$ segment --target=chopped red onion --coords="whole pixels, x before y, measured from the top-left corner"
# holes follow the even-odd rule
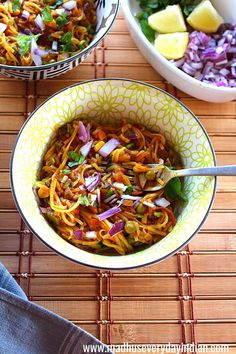
[[[120,207],[123,203],[124,201],[122,199],[117,202],[117,207]],[[135,203],[135,202],[134,201],[134,203]]]
[[[23,18],[28,19],[30,15],[30,14],[27,10],[23,10],[22,15]]]
[[[134,200],[133,207],[136,208],[140,203],[137,199],[135,202]]]
[[[116,194],[114,194],[104,200],[104,204],[105,202],[106,204],[111,202],[115,199],[117,199],[117,198]]]
[[[101,181],[101,174],[99,173],[95,174],[92,176],[90,176],[86,178],[85,179],[85,185],[88,191],[89,190],[91,192],[95,190],[99,185]]]
[[[87,188],[83,185],[80,185],[78,188],[83,191],[87,190],[85,189]]]
[[[84,141],[82,142],[87,142],[89,138],[90,135],[88,131],[82,121],[79,121],[79,136],[80,140]]]
[[[90,141],[80,148],[80,152],[84,157],[88,157],[87,156],[89,153],[91,149],[93,144],[93,140]]]
[[[182,70],[188,74],[188,75],[193,76],[195,74],[195,70],[186,62],[185,62],[182,67]]]
[[[78,229],[74,231],[74,235],[77,240],[82,240],[83,234],[82,230]]]
[[[135,133],[131,133],[129,136],[129,139],[134,140],[136,140],[138,138],[136,134]]]
[[[100,206],[101,200],[101,194],[100,189],[97,189],[97,195],[98,203]]]
[[[63,3],[63,7],[68,10],[71,10],[75,8],[76,6],[76,1],[72,0],[70,1],[66,1],[68,2]]]
[[[121,195],[121,198],[124,200],[132,200],[137,201],[135,200],[139,200],[143,197],[128,195]]]
[[[57,51],[58,47],[58,42],[57,41],[53,41],[52,43],[52,47],[51,47],[53,51]]]
[[[154,203],[158,206],[165,208],[170,205],[170,202],[164,198],[159,198],[155,199]]]
[[[87,10],[91,7],[91,4],[87,2],[84,4],[84,9]]]
[[[104,220],[122,211],[121,210],[119,207],[115,206],[114,207],[98,215],[97,216],[100,221]]]
[[[0,23],[0,33],[2,33],[6,30],[7,26],[6,24],[2,23]]]
[[[92,206],[93,206],[97,199],[97,195],[95,194],[91,194],[89,195],[90,197],[90,202]]]
[[[45,25],[42,18],[40,14],[38,14],[35,19],[34,21],[35,23],[40,29],[41,30],[43,31],[45,29]]]
[[[220,87],[236,87],[236,83],[235,70],[232,71],[233,65],[236,65],[236,25],[230,24],[228,25],[220,26],[218,33],[208,35],[202,32],[194,31],[190,34],[189,39],[188,47],[184,57],[176,61],[172,61],[173,64],[189,75],[205,83]]]
[[[117,202],[118,200],[116,196],[110,203],[111,204],[113,204]]]
[[[108,232],[110,236],[113,236],[120,232],[124,229],[124,222],[122,221],[118,221],[120,222],[117,222],[114,224],[113,225]]]
[[[156,208],[155,204],[151,203],[152,202],[143,201],[142,203],[147,206],[152,208]]]
[[[34,62],[36,66],[42,65],[42,61],[41,56],[36,54],[36,50],[38,49],[38,46],[34,38],[32,38],[31,43],[31,55]]]
[[[123,191],[124,191],[127,189],[127,185],[126,187],[123,183],[115,182],[113,184],[114,187]]]
[[[29,35],[31,35],[31,30],[27,28],[24,29],[24,34]]]
[[[102,146],[102,148],[97,152],[104,157],[107,157],[114,149],[120,145],[120,143],[117,139],[113,138],[112,138],[106,143],[104,143],[106,144]]]
[[[97,237],[97,233],[94,231],[89,231],[85,233],[86,238],[91,239],[96,239]]]
[[[63,8],[59,8],[61,9],[57,9],[55,10],[58,15],[61,16],[64,12],[65,14],[65,9]]]
[[[38,47],[39,48],[35,49],[35,54],[41,57],[44,57],[49,54],[48,53],[46,50],[43,50]]]
[[[44,214],[48,213],[47,212],[47,208],[43,207],[40,207],[41,212]]]
[[[183,65],[185,61],[185,58],[181,58],[181,59],[174,61],[173,62],[176,67],[179,67]]]

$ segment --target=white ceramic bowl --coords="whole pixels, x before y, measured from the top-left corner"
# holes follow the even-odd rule
[[[61,61],[49,64],[38,66],[16,66],[4,65],[0,64],[0,73],[5,75],[11,77],[24,80],[39,80],[52,78],[59,75],[63,74],[79,65],[83,61],[84,61],[93,50],[106,35],[109,31],[113,23],[116,18],[118,12],[120,0],[93,0],[96,5],[97,23],[96,30],[95,34],[90,44],[83,50],[79,53]]]
[[[123,11],[131,34],[136,44],[148,62],[168,81],[182,91],[199,99],[211,102],[227,102],[236,99],[236,88],[215,87],[199,81],[185,73],[176,67],[160,54],[155,49],[142,32],[135,15],[140,11],[140,9],[136,0],[123,0],[122,3]],[[223,18],[233,21],[233,18],[236,24],[236,0],[213,0],[214,6],[218,9],[220,14],[222,14]]]
[[[75,118],[81,116],[86,119],[94,119],[102,123],[114,124],[125,117],[131,122],[140,123],[148,129],[161,132],[181,158],[183,167],[196,167],[211,166],[215,164],[214,152],[208,136],[198,120],[182,103],[167,93],[153,86],[130,80],[114,79],[100,79],[74,85],[59,92],[47,100],[33,112],[24,125],[21,130],[14,148],[11,164],[11,183],[16,204],[25,222],[35,235],[47,245],[63,256],[80,263],[98,268],[115,269],[122,269],[139,267],[162,260],[174,253],[190,240],[201,226],[209,212],[215,192],[216,179],[212,177],[189,177],[185,179],[183,184],[184,192],[190,201],[176,209],[177,223],[171,233],[158,243],[142,251],[133,254],[122,256],[110,256],[96,255],[82,250],[67,242],[56,233],[41,214],[32,189],[35,183],[40,163],[46,147],[58,127]]]

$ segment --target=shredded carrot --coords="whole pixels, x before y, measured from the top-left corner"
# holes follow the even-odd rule
[[[147,172],[149,169],[147,166],[143,165],[140,163],[135,163],[135,165],[133,167],[133,171],[138,173]]]
[[[97,131],[95,136],[96,138],[96,139],[100,140],[104,140],[106,137],[106,133],[101,129]]]
[[[50,194],[50,188],[46,187],[48,186],[43,185],[39,188],[38,192],[38,196],[41,198],[48,198]]]

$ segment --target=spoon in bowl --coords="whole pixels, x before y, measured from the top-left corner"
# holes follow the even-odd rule
[[[146,165],[150,167],[150,171],[156,172],[158,177],[157,180],[156,185],[148,186],[143,188],[144,191],[157,191],[165,187],[168,182],[173,178],[177,177],[192,176],[236,176],[236,165],[228,166],[209,167],[201,168],[191,168],[187,169],[173,170],[163,165],[151,164]]]

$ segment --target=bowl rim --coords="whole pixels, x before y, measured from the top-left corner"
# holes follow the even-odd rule
[[[104,38],[110,30],[113,25],[118,13],[121,4],[120,0],[115,0],[117,5],[114,14],[112,14],[113,17],[111,22],[109,26],[102,36],[100,37],[92,44],[92,42],[83,50],[75,55],[65,59],[53,63],[35,66],[16,66],[10,65],[0,64],[0,70],[15,70],[13,71],[25,70],[30,72],[33,71],[39,71],[45,69],[45,70],[53,67],[59,64],[66,64],[85,55],[89,53],[98,45],[100,41],[104,39]]]
[[[148,48],[154,58],[156,58],[172,72],[179,76],[182,80],[188,80],[192,84],[200,88],[204,88],[209,89],[216,92],[232,93],[236,93],[236,87],[218,87],[205,83],[194,78],[189,75],[171,63],[171,62],[156,51],[153,45],[145,36],[136,20],[134,15],[131,11],[130,0],[122,0],[122,6],[126,20],[132,27],[135,32],[140,39],[140,41],[144,42]]]
[[[121,78],[98,78],[91,80],[87,80],[80,83],[76,83],[69,86],[58,91],[49,97],[43,102],[33,110],[27,119],[22,126],[18,134],[12,150],[10,161],[10,185],[14,201],[21,216],[24,222],[31,232],[45,245],[53,251],[69,260],[83,265],[94,269],[109,270],[119,271],[139,268],[149,266],[153,264],[158,263],[170,257],[175,254],[187,244],[190,242],[190,241],[196,234],[202,226],[207,218],[212,207],[216,192],[217,180],[216,175],[214,178],[214,185],[210,201],[206,212],[203,218],[199,224],[188,239],[184,241],[181,245],[171,252],[168,253],[164,256],[158,259],[138,265],[134,266],[122,267],[102,267],[82,262],[60,252],[56,250],[45,241],[41,237],[31,226],[19,204],[17,198],[15,191],[13,179],[13,165],[14,157],[18,142],[23,131],[30,120],[33,119],[35,113],[46,103],[62,92],[75,87],[90,83],[102,81],[119,81],[136,83],[140,85],[149,87],[165,94],[177,102],[185,108],[189,112],[196,122],[201,128],[209,144],[213,158],[214,166],[216,166],[216,157],[214,149],[206,130],[202,124],[193,112],[183,103],[173,95],[160,88],[145,82],[140,81],[131,79]],[[100,257],[105,257],[102,255],[96,255]],[[125,256],[116,256],[119,257],[126,257]]]

